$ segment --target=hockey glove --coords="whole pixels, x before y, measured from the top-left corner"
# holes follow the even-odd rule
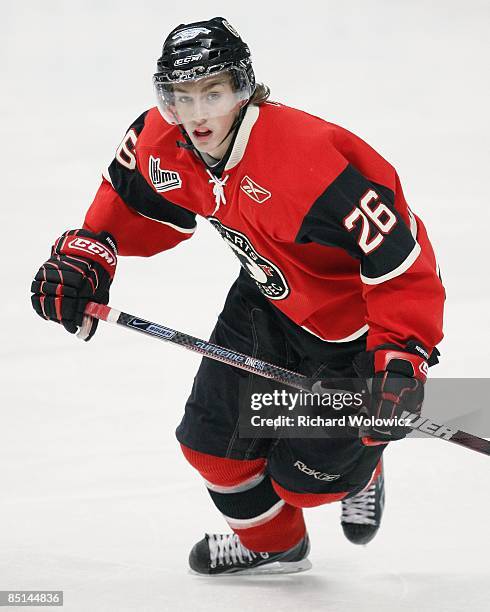
[[[109,289],[113,279],[117,263],[117,249],[115,241],[107,232],[97,234],[88,230],[80,229],[65,232],[53,245],[50,258],[39,269],[31,286],[33,308],[42,318],[61,323],[68,332],[75,334],[82,325],[84,309],[90,300],[106,305],[109,300]],[[87,318],[83,330],[83,339],[88,341],[96,331],[98,319]]]
[[[368,446],[388,443],[389,441],[403,439],[412,429],[399,423],[406,418],[402,416],[404,411],[419,415],[424,397],[424,384],[426,380],[428,371],[428,355],[426,350],[418,343],[410,341],[405,349],[395,345],[383,345],[372,351],[361,353],[354,359],[354,366],[360,376],[367,378],[371,391],[370,401],[368,407],[368,422],[373,424],[361,427],[360,433],[363,444]]]

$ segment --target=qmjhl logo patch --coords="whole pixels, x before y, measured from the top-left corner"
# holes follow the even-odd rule
[[[162,169],[160,167],[160,159],[150,155],[149,162],[149,177],[157,192],[163,192],[179,188],[182,186],[182,181],[178,172],[172,170]]]

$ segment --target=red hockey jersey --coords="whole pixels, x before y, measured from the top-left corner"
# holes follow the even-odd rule
[[[155,107],[142,114],[130,127],[87,214],[84,227],[97,231],[106,230],[116,238],[121,255],[149,256],[165,250],[192,236],[196,226],[195,214],[205,217],[226,241],[256,285],[271,303],[297,324],[328,342],[345,342],[359,337],[368,331],[368,350],[387,342],[404,346],[409,339],[416,339],[430,350],[441,340],[444,291],[436,270],[435,258],[423,223],[409,210],[395,169],[360,138],[340,127],[303,112],[273,102],[248,107],[221,177],[214,177],[193,151],[175,145],[182,138],[178,128],[167,124]]]

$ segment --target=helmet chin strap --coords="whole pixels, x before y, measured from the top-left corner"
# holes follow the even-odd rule
[[[176,147],[181,148],[189,150],[195,150],[197,153],[197,150],[193,144],[188,134],[182,126],[181,124],[178,124],[178,127],[181,133],[185,140],[185,142],[178,140],[176,142]]]

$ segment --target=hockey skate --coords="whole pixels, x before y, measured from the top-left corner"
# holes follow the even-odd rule
[[[189,558],[189,563],[193,572],[204,575],[245,574],[274,574],[293,573],[305,571],[311,568],[311,563],[307,558],[310,548],[310,542],[307,534],[299,543],[289,550],[281,552],[253,552],[241,544],[239,537],[235,534],[206,534],[203,539],[193,546]]]
[[[341,524],[345,535],[349,541],[355,544],[364,545],[370,542],[375,536],[379,528],[384,507],[385,494],[383,465],[381,465],[381,470],[376,480],[365,490],[352,497],[342,501],[342,509]]]

